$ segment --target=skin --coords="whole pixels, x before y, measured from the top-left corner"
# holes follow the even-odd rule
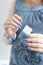
[[[29,35],[31,36],[27,39],[26,40],[28,45],[30,49],[30,50],[39,52],[43,52],[43,34],[42,34],[33,33]],[[17,29],[20,23],[21,18],[22,19],[19,15],[15,14],[14,15],[10,17],[10,21],[9,18],[5,23],[4,25],[5,31],[6,32],[8,37],[10,37],[15,33],[17,32]],[[24,0],[24,4],[28,7],[32,7],[37,6],[41,4],[41,0],[33,0],[35,1],[31,0]]]
[[[31,7],[37,6],[41,4],[43,2],[40,0],[24,0],[24,4],[28,7],[28,6]]]
[[[26,40],[28,45],[30,49],[30,50],[39,52],[43,52],[43,34],[39,34],[35,33],[34,34],[30,34],[30,37]]]
[[[7,34],[7,37],[10,37],[17,32],[18,29],[17,29],[19,25],[21,22],[20,23],[21,17],[19,15],[15,14],[9,19],[11,20],[7,20],[4,25],[5,30]]]

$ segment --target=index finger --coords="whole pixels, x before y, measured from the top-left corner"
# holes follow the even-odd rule
[[[14,18],[15,17],[20,20],[22,20],[21,16],[17,15],[19,14],[14,14]]]
[[[43,34],[34,33],[30,34],[29,38],[30,37],[39,38],[43,38]]]

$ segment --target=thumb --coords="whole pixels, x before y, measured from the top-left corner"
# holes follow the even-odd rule
[[[12,29],[10,28],[8,28],[7,31],[6,31],[8,36],[11,37],[14,33]]]

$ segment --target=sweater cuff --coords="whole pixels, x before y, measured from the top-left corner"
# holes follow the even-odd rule
[[[13,42],[16,38],[16,32],[13,36],[9,37],[6,36],[6,34],[4,34],[4,38],[8,40],[8,42],[12,43],[12,40]]]

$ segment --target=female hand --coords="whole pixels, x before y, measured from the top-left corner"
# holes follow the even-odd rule
[[[20,20],[21,22],[21,17],[19,15],[15,14],[13,15],[15,16],[12,16],[11,20],[6,21],[4,25],[5,31],[6,32],[8,37],[10,37],[15,33],[17,32],[17,29],[20,23],[21,24]]]
[[[28,45],[30,49],[30,50],[39,52],[43,52],[43,34],[31,33],[33,34],[30,34],[29,38],[26,40]]]

